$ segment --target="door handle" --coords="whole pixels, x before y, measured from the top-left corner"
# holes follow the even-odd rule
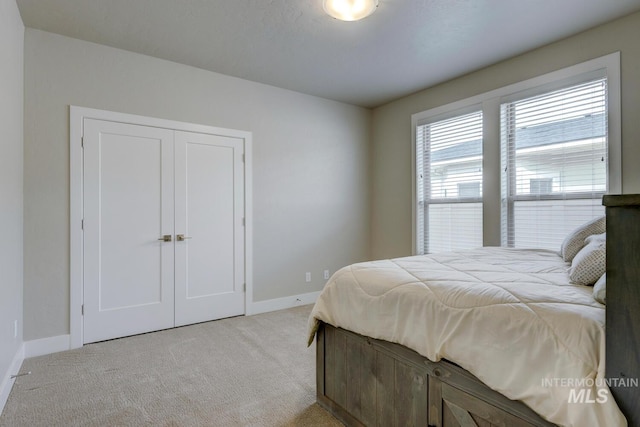
[[[171,242],[172,240],[172,236],[170,235],[164,235],[160,238],[156,240],[167,242]]]
[[[182,235],[184,234],[177,234],[176,236],[176,240],[179,241],[184,241],[192,238],[193,237],[189,237]]]

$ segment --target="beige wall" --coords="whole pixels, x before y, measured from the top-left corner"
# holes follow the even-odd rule
[[[624,193],[640,193],[640,78],[640,12],[621,19],[527,53],[390,103],[374,110],[373,117],[372,144],[372,213],[371,254],[374,259],[410,255],[412,251],[411,182],[411,115],[423,111],[469,97],[617,51],[621,51],[622,127],[622,177]]]
[[[0,224],[2,224],[2,236],[0,240],[0,393],[6,375],[13,359],[19,349],[22,342],[23,290],[23,100],[23,55],[24,27],[15,0],[0,0],[0,127],[2,134],[0,141]],[[18,321],[18,337],[14,338],[14,320]],[[0,410],[4,404],[0,396]]]
[[[369,172],[371,111],[145,56],[27,28],[25,40],[25,283],[24,288],[25,340],[69,334],[69,105],[74,105],[249,131],[253,132],[254,300],[259,301],[321,290],[323,285],[322,270],[334,271],[345,264],[367,259],[369,255]],[[312,272],[312,283],[304,283],[306,271]]]

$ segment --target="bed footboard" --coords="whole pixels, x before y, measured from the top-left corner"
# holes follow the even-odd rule
[[[348,426],[430,426],[438,427],[461,426],[553,426],[523,404],[509,399],[489,388],[468,372],[454,364],[444,361],[434,363],[405,347],[399,345],[366,337],[322,323],[317,334],[317,402]]]

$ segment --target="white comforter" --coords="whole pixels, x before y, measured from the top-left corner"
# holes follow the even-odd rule
[[[605,308],[592,298],[592,288],[569,284],[568,265],[555,252],[539,250],[521,250],[502,248],[483,248],[475,250],[419,256],[354,264],[337,271],[329,281],[319,297],[309,320],[309,341],[313,339],[319,320],[367,336],[401,344],[434,361],[444,358],[465,368],[493,389],[514,400],[520,400],[552,423],[570,426],[626,426],[626,421],[603,382],[605,365]],[[572,392],[574,400],[598,400],[594,403],[569,403]]]

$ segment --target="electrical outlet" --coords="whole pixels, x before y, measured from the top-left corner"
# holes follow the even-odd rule
[[[17,338],[18,334],[18,320],[14,320],[14,338]]]
[[[305,275],[305,281],[307,282],[311,282],[311,274],[310,272],[306,272]]]
[[[323,275],[324,279],[327,280],[329,279],[330,275],[330,274],[329,270],[324,270]]]

